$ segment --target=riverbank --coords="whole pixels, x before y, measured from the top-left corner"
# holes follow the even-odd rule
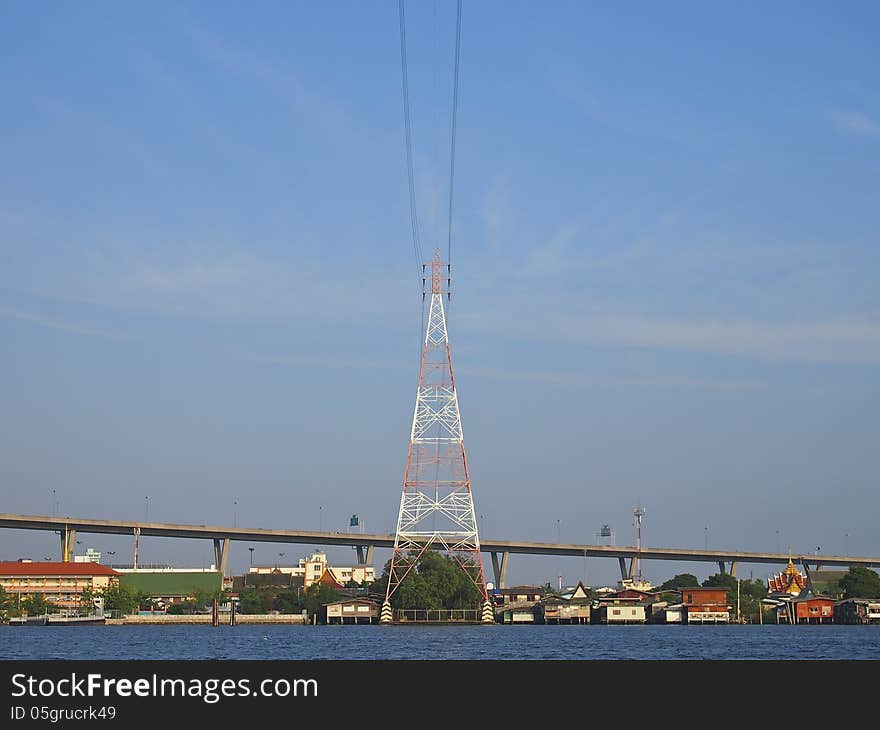
[[[155,614],[151,615],[130,615],[119,618],[106,618],[106,625],[212,625],[212,618],[210,614],[173,615],[168,614]],[[234,622],[238,625],[266,624],[273,625],[302,624],[308,623],[307,617],[300,614],[236,614]],[[219,618],[219,625],[230,625],[230,613],[220,613]]]

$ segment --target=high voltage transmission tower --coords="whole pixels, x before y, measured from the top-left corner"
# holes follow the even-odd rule
[[[389,577],[380,619],[383,624],[392,622],[391,597],[415,567],[420,557],[429,549],[442,549],[463,569],[482,595],[481,622],[494,624],[494,613],[488,598],[481,558],[477,522],[474,508],[444,307],[444,282],[448,288],[450,267],[441,261],[438,248],[430,265],[431,297],[421,361],[420,373]]]

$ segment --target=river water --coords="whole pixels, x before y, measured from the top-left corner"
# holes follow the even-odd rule
[[[693,659],[880,659],[880,626],[790,625],[668,626],[646,625],[614,626],[595,625],[529,626],[308,626],[286,625],[282,626],[140,626],[0,627],[0,660],[33,659],[260,659],[272,660],[323,659]]]

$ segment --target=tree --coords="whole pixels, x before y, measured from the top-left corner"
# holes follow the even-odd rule
[[[727,573],[717,573],[710,576],[702,583],[702,587],[722,587],[731,590],[735,593],[737,589],[737,579],[733,576]]]
[[[5,591],[1,585],[0,588],[0,620],[5,620],[7,613],[13,609],[14,605],[12,596]]]
[[[256,588],[245,588],[240,591],[237,611],[243,614],[265,614],[271,609],[274,597],[272,592],[268,590],[263,590]]]
[[[21,601],[21,605],[22,611],[26,613],[30,616],[42,615],[48,612],[52,606],[46,599],[42,593],[32,593]]]
[[[324,604],[333,602],[339,599],[339,594],[337,590],[324,584],[314,583],[306,589],[303,600],[303,605],[310,615],[322,615],[324,610]]]
[[[394,608],[407,609],[474,609],[482,602],[481,593],[469,576],[469,572],[473,572],[477,566],[470,566],[467,573],[464,568],[451,558],[435,550],[428,549],[421,556],[392,596],[391,603]],[[384,601],[390,570],[390,560],[385,565],[382,575],[371,584],[369,590],[379,601]]]
[[[700,584],[697,578],[693,574],[685,573],[683,574],[678,574],[663,583],[659,589],[661,592],[674,591],[689,587],[699,587]]]
[[[104,599],[104,605],[105,611],[119,611],[122,615],[135,613],[138,609],[138,594],[132,589],[118,583],[107,587],[100,592]]]
[[[303,606],[303,601],[296,588],[288,588],[278,592],[274,597],[272,604],[273,608],[285,614],[301,613]]]
[[[880,575],[876,572],[865,567],[859,566],[851,566],[848,571],[840,580],[841,589],[843,589],[845,598],[876,598],[880,597]]]

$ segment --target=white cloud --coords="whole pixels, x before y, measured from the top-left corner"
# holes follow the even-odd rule
[[[547,319],[526,319],[519,317],[505,326],[490,322],[484,324],[497,333],[528,340],[547,340],[604,346],[686,351],[777,361],[781,360],[822,363],[880,364],[880,316],[820,321],[775,323],[745,320],[678,319],[612,314],[608,315],[563,315]]]
[[[847,133],[852,133],[866,135],[880,135],[880,122],[879,122],[865,114],[858,112],[836,108],[831,108],[827,113],[830,120],[835,127],[840,131]]]
[[[0,307],[0,317],[22,321],[39,326],[58,330],[74,334],[124,341],[140,339],[136,336],[124,333],[82,325],[64,320],[11,308]]]

